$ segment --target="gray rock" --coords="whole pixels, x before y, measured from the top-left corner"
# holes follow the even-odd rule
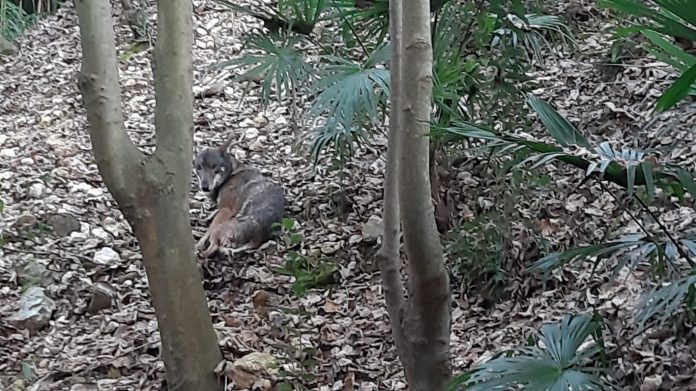
[[[253,120],[249,118],[245,118],[245,119],[241,121],[241,122],[238,126],[242,128],[245,128],[254,126],[254,122]]]
[[[107,217],[103,222],[103,228],[113,236],[116,237],[120,236],[119,223],[111,217]]]
[[[56,306],[54,301],[44,294],[44,288],[38,287],[31,287],[24,292],[20,300],[19,305],[20,307],[18,311],[7,319],[17,327],[29,330],[31,332],[37,331],[48,325]]]
[[[6,148],[0,150],[0,157],[7,158],[13,158],[17,157],[17,148]]]
[[[92,296],[90,302],[88,306],[87,311],[93,314],[98,312],[104,309],[109,308],[113,305],[113,300],[115,296],[115,291],[112,286],[104,282],[98,282],[93,285],[92,290]]]
[[[103,228],[97,227],[93,229],[92,230],[92,235],[103,242],[105,242],[109,239],[109,235]]]
[[[54,233],[60,237],[64,237],[69,235],[73,232],[80,231],[80,222],[73,216],[69,214],[65,213],[54,213],[46,216],[46,223],[52,227]]]
[[[41,286],[45,286],[52,281],[50,273],[43,264],[39,263],[34,259],[30,259],[16,269],[19,283],[22,287]]]
[[[30,228],[34,226],[38,223],[38,219],[34,216],[29,214],[25,214],[19,217],[18,217],[14,224],[15,228],[20,229],[26,229]]]
[[[245,131],[245,138],[248,140],[253,140],[257,139],[259,135],[259,131],[257,128],[251,127]]]
[[[30,197],[36,199],[40,199],[44,195],[45,189],[45,185],[42,183],[38,182],[33,184],[29,187],[29,189],[28,193]]]
[[[97,264],[107,266],[115,266],[119,264],[121,260],[120,255],[116,251],[109,247],[103,247],[95,252],[93,260]]]
[[[264,378],[271,377],[277,373],[277,363],[275,358],[270,354],[259,352],[252,352],[235,361],[232,366],[231,376],[234,381],[236,386],[245,389],[250,389],[256,383]]]
[[[259,115],[255,117],[254,117],[253,121],[256,128],[262,128],[268,124],[268,120],[263,116]]]
[[[267,141],[267,137],[265,136],[259,136],[248,148],[252,151],[259,152],[265,150],[264,145],[263,143]]]
[[[378,216],[374,215],[369,218],[367,222],[363,224],[362,229],[362,237],[365,242],[376,242],[383,232],[383,224],[382,219]]]

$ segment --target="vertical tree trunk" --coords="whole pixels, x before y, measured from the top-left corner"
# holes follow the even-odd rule
[[[379,262],[393,337],[411,391],[442,391],[450,376],[449,354],[450,316],[450,299],[449,282],[435,221],[431,193],[428,138],[432,88],[432,52],[430,36],[430,14],[427,0],[390,0],[390,35],[392,46],[392,55],[390,63],[390,123],[384,195],[384,222],[383,245],[376,257]],[[400,226],[403,227],[406,253],[408,261],[408,301],[404,301],[404,290],[399,269]]]
[[[376,255],[376,259],[380,268],[386,303],[391,325],[392,334],[398,354],[404,364],[404,368],[407,380],[410,379],[410,365],[405,365],[410,356],[403,328],[404,290],[399,269],[400,265],[400,236],[401,232],[399,210],[398,185],[399,155],[398,151],[402,129],[401,87],[402,15],[402,0],[389,0],[390,11],[389,30],[391,47],[390,70],[390,105],[387,159],[385,170],[383,204],[383,221],[384,227],[382,247]]]
[[[83,58],[80,85],[90,127],[90,134],[96,161],[105,183],[133,228],[140,245],[161,335],[161,347],[166,369],[168,390],[218,390],[222,388],[212,371],[222,358],[210,317],[195,260],[189,214],[188,194],[190,185],[192,142],[192,4],[185,0],[164,0],[158,2],[158,43],[155,50],[156,130],[156,152],[148,156],[141,153],[128,137],[124,128],[110,3],[105,1],[75,0],[81,32]]]
[[[451,324],[449,279],[444,263],[442,248],[434,217],[429,174],[429,141],[426,136],[429,132],[432,89],[432,49],[430,31],[430,13],[428,0],[404,0],[403,17],[403,63],[410,65],[403,67],[402,79],[411,81],[404,85],[403,120],[404,129],[400,139],[399,201],[405,247],[408,260],[409,290],[409,300],[404,319],[404,330],[412,351],[411,390],[442,390],[450,376],[449,354],[450,328]]]

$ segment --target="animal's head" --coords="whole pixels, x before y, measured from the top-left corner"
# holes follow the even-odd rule
[[[205,192],[211,192],[217,190],[229,177],[233,171],[237,168],[238,164],[237,160],[232,155],[227,152],[233,138],[230,139],[218,147],[210,147],[203,150],[195,156],[194,165],[198,179],[200,189]]]

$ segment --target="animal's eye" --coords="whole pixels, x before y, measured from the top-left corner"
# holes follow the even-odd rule
[[[202,167],[199,163],[196,167],[196,169],[200,171],[202,168]]]

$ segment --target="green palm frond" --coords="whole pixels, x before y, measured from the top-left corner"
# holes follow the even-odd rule
[[[355,0],[329,0],[331,6],[321,20],[334,20],[340,24],[342,35],[344,40],[349,46],[353,45],[356,38],[364,42],[382,42],[388,33],[389,13],[389,0],[371,0],[368,7],[360,8],[355,6]],[[354,37],[353,33],[357,33],[360,37]]]
[[[331,143],[335,143],[343,137],[341,144],[348,150],[352,150],[352,141],[363,141],[364,139],[360,134],[366,127],[377,124],[377,120],[383,116],[389,90],[389,71],[380,65],[386,61],[389,52],[387,45],[383,45],[372,53],[362,65],[343,58],[330,56],[323,57],[328,63],[321,72],[321,76],[314,87],[317,92],[316,98],[308,114],[315,116],[323,116],[327,119],[324,124],[316,129],[316,136],[312,148],[313,154],[317,159],[319,151]]]
[[[652,46],[646,46],[646,50],[652,54],[659,60],[670,65],[681,72],[681,76],[662,94],[656,105],[656,111],[661,112],[668,110],[688,95],[696,95],[696,56],[686,52],[682,48],[667,40],[662,36],[680,37],[689,41],[696,41],[696,2],[689,0],[654,0],[650,2],[654,9],[638,0],[603,0],[598,3],[602,6],[612,8],[632,16],[646,19],[647,23],[635,23],[631,27],[618,30],[617,36],[621,36],[638,31],[651,42]]]
[[[496,46],[504,39],[508,40],[515,47],[523,46],[527,53],[531,53],[532,57],[539,63],[543,63],[543,57],[541,51],[543,44],[552,49],[553,45],[547,40],[546,35],[557,35],[561,40],[564,45],[573,46],[577,46],[570,30],[560,17],[551,15],[526,14],[522,17],[511,13],[505,17],[507,23],[494,31],[494,37],[491,45]]]
[[[463,93],[462,89],[467,84],[464,80],[477,64],[467,69],[467,61],[461,56],[459,46],[465,34],[465,26],[461,21],[466,18],[466,14],[458,3],[449,3],[443,6],[439,19],[433,26],[433,75],[432,98],[435,105],[441,113],[440,123],[448,123],[450,118],[461,118],[460,100]]]
[[[615,9],[636,17],[646,18],[649,23],[643,24],[636,24],[636,28],[641,30],[646,29],[653,30],[668,35],[682,37],[696,42],[696,20],[696,4],[691,0],[653,0],[651,3],[658,6],[657,10],[647,6],[644,2],[636,0],[601,0],[597,3],[601,6]]]
[[[599,328],[599,323],[590,316],[586,315],[571,316],[566,314],[559,324],[547,324],[542,327],[541,336],[543,347],[533,346],[520,347],[507,352],[457,377],[451,382],[448,390],[453,391],[457,390],[476,391],[521,389],[540,391],[613,390],[617,388],[605,377],[606,369],[599,367],[585,366],[596,358],[601,349],[596,345],[581,349],[586,340]]]
[[[237,78],[244,78],[251,79],[261,77],[263,80],[262,84],[261,101],[262,105],[266,106],[270,98],[272,87],[275,87],[276,98],[280,98],[285,95],[290,94],[296,89],[300,89],[314,78],[314,72],[310,64],[305,61],[303,53],[294,46],[302,40],[298,37],[283,37],[264,34],[251,35],[245,44],[245,48],[260,54],[248,54],[236,59],[217,64],[216,67],[242,67],[245,71]],[[274,42],[275,38],[279,43]]]
[[[634,242],[617,240],[619,241],[584,246],[561,252],[557,252],[549,254],[536,261],[533,265],[529,267],[529,272],[542,271],[546,273],[563,266],[574,261],[590,258],[595,258],[595,263],[607,258],[622,250],[629,249],[638,245]]]
[[[688,95],[696,95],[696,62],[691,67],[683,72],[680,76],[662,95],[658,100],[656,104],[656,111],[663,112],[672,107]]]
[[[536,261],[528,270],[532,272],[541,272],[548,273],[571,262],[588,259],[592,259],[596,269],[600,262],[612,256],[616,256],[618,261],[613,269],[615,275],[624,267],[629,266],[632,270],[641,262],[648,261],[657,268],[666,268],[673,272],[677,270],[677,263],[681,255],[673,242],[667,238],[658,240],[643,233],[626,234],[615,240],[603,243],[579,247],[567,251],[551,253]],[[680,243],[686,255],[690,258],[696,258],[696,245],[692,246],[693,240],[689,238],[683,238]]]
[[[696,275],[693,274],[671,282],[654,288],[648,293],[644,295],[637,307],[635,317],[640,330],[644,329],[646,324],[652,319],[657,319],[663,323],[671,317],[675,315],[679,307],[686,301],[688,305],[688,310],[694,312],[694,300],[696,293]]]
[[[281,14],[286,16],[286,18],[291,20],[291,23],[300,23],[305,25],[314,27],[321,18],[322,13],[329,7],[328,2],[331,0],[278,0],[278,8]]]
[[[456,120],[450,127],[431,124],[431,136],[439,137],[443,134],[449,134],[458,137],[483,140],[496,147],[507,146],[503,151],[509,151],[512,145],[522,146],[528,150],[528,158],[522,161],[519,165],[531,163],[533,168],[556,161],[569,164],[585,171],[586,176],[595,175],[626,188],[629,194],[634,194],[636,186],[643,186],[648,196],[653,198],[657,186],[681,198],[687,191],[696,200],[696,185],[692,174],[680,166],[672,164],[661,166],[654,166],[650,156],[644,152],[628,149],[615,150],[607,142],[592,148],[587,140],[566,120],[545,102],[532,98],[533,106],[546,126],[547,130],[554,140],[566,148],[519,135],[492,131],[484,127]]]
[[[550,135],[563,147],[574,146],[590,148],[590,143],[575,127],[547,103],[537,98],[533,94],[528,94],[527,99],[528,103],[537,114],[545,126]]]
[[[249,15],[263,21],[265,27],[269,29],[272,33],[286,32],[291,31],[306,35],[310,35],[314,27],[319,20],[322,13],[326,8],[326,0],[279,0],[276,6],[271,6],[261,2],[251,3],[254,5],[241,5],[229,0],[212,0],[217,3],[227,7],[235,11]]]

